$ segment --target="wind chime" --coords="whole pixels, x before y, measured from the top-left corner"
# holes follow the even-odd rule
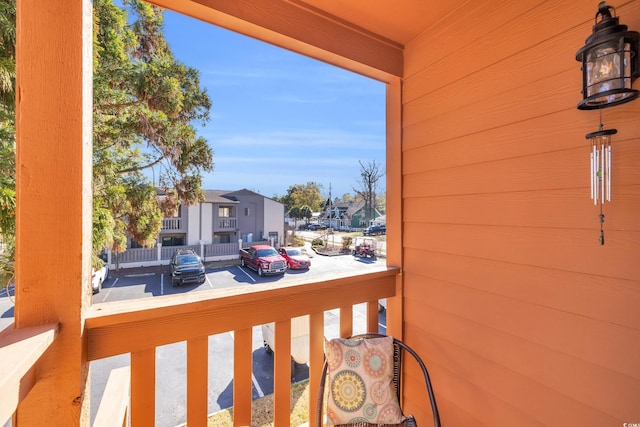
[[[603,130],[603,123],[600,123],[599,130],[586,135],[586,138],[591,142],[590,163],[590,177],[591,197],[596,205],[600,205],[600,212],[599,216],[600,222],[600,230],[599,241],[602,246],[604,243],[604,221],[603,206],[605,202],[611,202],[611,136],[617,133],[616,129]]]
[[[585,45],[576,52],[576,60],[582,62],[583,86],[583,98],[578,104],[578,109],[584,110],[601,109],[619,105],[636,99],[640,93],[632,88],[633,81],[640,75],[639,58],[640,33],[633,31],[627,31],[627,26],[619,24],[619,19],[615,14],[615,8],[606,4],[606,2],[599,2],[592,33],[586,40]],[[600,110],[600,121],[598,130],[585,136],[591,142],[590,157],[590,177],[591,197],[595,205],[599,205],[600,232],[599,243],[604,245],[604,222],[603,205],[611,200],[612,155],[611,146],[611,136],[617,133],[616,129],[604,129],[602,122],[602,114]]]

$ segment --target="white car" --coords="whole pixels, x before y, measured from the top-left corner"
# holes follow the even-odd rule
[[[93,294],[99,293],[101,291],[102,285],[108,278],[109,270],[108,264],[105,263],[102,268],[98,269],[99,270],[92,269],[92,288]]]
[[[291,324],[291,356],[292,360],[291,369],[291,376],[295,376],[295,366],[293,362],[300,364],[308,363],[309,359],[309,315],[293,318]],[[275,351],[275,339],[274,335],[275,327],[275,323],[270,323],[262,325],[262,332],[265,351],[269,354]]]

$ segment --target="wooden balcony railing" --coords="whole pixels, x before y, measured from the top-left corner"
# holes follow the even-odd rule
[[[398,268],[389,268],[384,271],[299,285],[268,284],[191,293],[94,305],[87,315],[85,323],[88,340],[88,359],[93,360],[130,353],[130,426],[150,426],[155,424],[156,348],[163,345],[187,341],[187,423],[189,427],[206,426],[208,413],[208,336],[233,331],[234,335],[234,355],[233,402],[234,426],[251,425],[252,377],[252,327],[275,321],[275,345],[279,351],[275,353],[274,370],[274,424],[287,427],[290,423],[290,358],[291,318],[309,314],[310,346],[309,379],[311,397],[318,391],[323,359],[324,311],[340,308],[340,336],[351,336],[353,325],[353,305],[367,302],[367,330],[378,331],[378,299],[395,297]],[[13,360],[17,369],[8,375],[0,368],[0,420],[14,412],[25,394],[21,388],[22,382],[31,378],[38,357],[52,340],[56,330],[56,325],[35,329],[21,330],[10,339],[16,342],[7,346],[7,339],[0,335],[0,360]],[[309,401],[309,416],[314,418],[316,402],[313,397]],[[31,356],[25,359],[23,350],[26,346]]]
[[[16,329],[11,326],[0,332],[0,420],[8,420],[15,412],[20,401],[24,399],[36,382],[36,365],[40,358],[53,342],[58,331],[58,324]]]
[[[252,326],[272,322],[276,323],[276,346],[280,351],[276,352],[274,367],[275,424],[279,426],[289,425],[290,407],[290,319],[309,313],[310,321],[310,383],[311,395],[317,388],[323,359],[324,311],[335,308],[341,308],[341,336],[351,335],[352,325],[352,305],[368,301],[368,329],[377,330],[378,299],[394,296],[398,269],[391,269],[382,272],[299,285],[279,285],[269,284],[220,290],[209,293],[195,293],[97,306],[87,317],[89,359],[93,360],[131,352],[131,425],[153,425],[155,418],[155,350],[159,346],[182,341],[187,341],[187,423],[190,427],[207,426],[207,408],[208,336],[230,331],[234,331],[234,426],[251,425],[252,382],[251,378]],[[315,402],[311,399],[310,415],[315,413]]]

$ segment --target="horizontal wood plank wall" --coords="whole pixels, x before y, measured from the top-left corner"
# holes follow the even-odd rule
[[[576,105],[581,98],[581,71],[574,54],[590,33],[598,2],[591,0],[502,2],[488,0],[471,2],[406,45],[403,88],[403,159],[404,338],[428,363],[444,425],[467,426],[614,426],[640,422],[640,100],[601,111],[605,128],[618,128],[613,140],[613,201],[604,205],[605,246],[598,245],[599,210],[589,198],[588,144],[583,135],[598,129],[599,115],[597,111],[578,111]],[[429,421],[424,387],[415,375],[407,375],[404,405],[409,411]],[[640,31],[640,0],[615,3],[621,23]]]

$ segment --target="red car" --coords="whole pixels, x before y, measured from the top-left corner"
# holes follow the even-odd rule
[[[311,263],[309,258],[304,251],[304,249],[299,247],[283,247],[279,249],[279,254],[287,260],[287,267],[290,269],[307,269],[310,267]]]

